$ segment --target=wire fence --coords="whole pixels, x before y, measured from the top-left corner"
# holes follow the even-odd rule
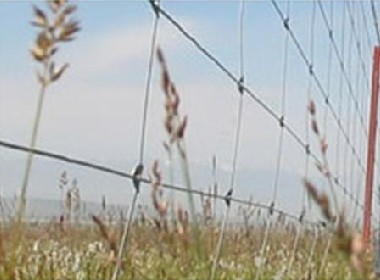
[[[379,25],[378,20],[380,7],[375,1],[341,2],[315,0],[302,4],[291,1],[250,2],[244,0],[229,4],[238,6],[236,16],[236,70],[228,66],[233,59],[228,59],[229,63],[223,61],[211,42],[206,43],[181,21],[183,13],[179,16],[172,10],[177,10],[173,2],[148,0],[145,8],[153,11],[152,29],[150,34],[148,62],[146,75],[136,170],[127,172],[102,164],[43,149],[31,149],[24,145],[6,140],[6,135],[0,134],[0,148],[25,153],[31,153],[35,156],[86,168],[129,180],[135,188],[132,206],[141,192],[154,183],[154,179],[143,175],[142,169],[147,166],[146,146],[149,141],[149,120],[150,108],[157,105],[151,103],[154,79],[155,53],[158,45],[165,45],[165,37],[160,37],[160,27],[166,23],[189,48],[198,52],[204,64],[222,74],[225,80],[236,88],[232,98],[236,104],[229,104],[236,117],[232,125],[230,179],[226,185],[225,195],[214,191],[205,191],[195,185],[190,188],[184,184],[175,184],[171,175],[169,182],[161,182],[162,188],[180,193],[190,194],[216,201],[225,201],[225,208],[219,241],[214,256],[219,256],[231,205],[252,207],[266,212],[264,232],[259,251],[260,258],[265,258],[265,249],[270,240],[270,233],[280,216],[299,225],[292,247],[291,257],[286,269],[290,269],[300,244],[300,239],[308,226],[315,230],[306,267],[311,267],[321,228],[327,225],[319,216],[317,207],[312,206],[305,189],[300,182],[300,208],[293,211],[284,210],[281,205],[293,203],[281,198],[281,189],[285,188],[281,179],[292,152],[287,151],[290,144],[297,148],[298,158],[301,153],[305,164],[300,166],[302,177],[318,180],[318,176],[330,180],[333,188],[338,195],[338,204],[348,212],[354,226],[360,227],[364,208],[363,202],[368,136],[368,121],[371,90],[372,53],[374,46],[380,45]],[[276,142],[271,152],[275,154],[275,160],[271,167],[274,171],[272,181],[266,188],[271,195],[265,203],[256,202],[252,199],[240,198],[235,195],[240,186],[237,179],[240,171],[239,161],[243,153],[248,153],[244,134],[256,120],[248,117],[251,110],[257,110],[270,120]],[[276,28],[283,37],[276,41],[283,53],[277,58],[280,84],[275,104],[256,85],[250,66],[248,39],[261,31],[248,25],[252,9],[261,4],[270,15],[272,22],[265,28]],[[313,118],[310,114],[308,106],[311,102],[317,103],[318,119],[318,128],[313,127]],[[296,92],[290,85],[295,70],[305,88]],[[300,109],[304,112],[302,121],[292,118],[292,111]],[[319,142],[329,143],[327,163]],[[374,198],[380,195],[378,174],[375,178]],[[210,279],[214,278],[219,258],[215,257]],[[378,227],[378,208],[372,215],[374,227]],[[128,242],[128,232],[132,225],[126,225],[124,242]],[[254,278],[259,280],[262,272],[260,268]],[[331,239],[329,239],[325,254],[329,252]],[[380,167],[376,156],[377,174]],[[305,13],[311,17],[302,17],[299,13]],[[205,5],[200,2],[186,5]],[[114,280],[120,272],[116,268]],[[165,53],[170,61],[170,50]],[[129,219],[133,217],[132,208]],[[261,149],[255,146],[251,149]]]

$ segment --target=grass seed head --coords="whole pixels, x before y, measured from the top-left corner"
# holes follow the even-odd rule
[[[33,9],[35,17],[33,21],[32,20],[32,25],[37,26],[35,27],[40,27],[45,28],[49,26],[49,23],[48,18],[43,10],[39,9],[37,6],[33,5]]]
[[[164,125],[167,132],[169,136],[169,143],[172,144],[177,142],[183,139],[188,120],[186,115],[182,120],[179,114],[179,110],[180,98],[177,90],[174,84],[171,79],[167,66],[165,58],[160,48],[157,48],[157,58],[159,62],[161,69],[161,86],[163,91],[165,95],[165,118]]]
[[[311,115],[311,116],[315,116],[316,114],[316,108],[315,103],[312,99],[309,103],[308,108],[308,110]]]
[[[317,135],[319,135],[318,123],[317,122],[315,119],[312,119],[312,123],[311,124],[313,132]]]
[[[328,148],[328,143],[326,138],[323,138],[323,140],[322,138],[320,142],[321,146],[321,152],[325,155],[326,155]]]
[[[101,219],[101,218],[95,215],[93,215],[91,216],[93,221],[97,226],[99,230],[99,232],[102,238],[104,238],[107,242],[109,244],[110,250],[116,254],[117,250],[117,241],[116,234],[111,234],[108,228],[105,224]]]
[[[37,34],[34,45],[30,50],[31,55],[35,61],[41,64],[43,71],[38,71],[37,77],[40,84],[45,87],[51,83],[58,81],[68,67],[68,63],[65,63],[56,69],[55,66],[54,59],[58,49],[58,44],[70,41],[75,39],[74,35],[80,31],[79,22],[70,18],[76,10],[76,5],[70,4],[66,1],[48,1],[49,7],[52,13],[47,13],[41,9],[34,5],[33,7],[34,17],[32,25],[40,29]]]
[[[158,228],[162,228],[164,225],[165,218],[167,214],[168,206],[168,202],[164,199],[163,194],[163,190],[162,192],[161,185],[162,175],[159,169],[159,164],[157,160],[155,160],[152,167],[152,174],[153,178],[151,179],[152,183],[152,189],[151,194],[153,205],[155,209],[159,215],[160,219],[158,220],[160,223],[160,227]]]

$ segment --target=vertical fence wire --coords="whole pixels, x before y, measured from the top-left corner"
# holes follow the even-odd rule
[[[359,105],[357,101],[354,96],[352,83],[347,73],[344,63],[344,59],[342,58],[342,54],[339,50],[335,41],[335,39],[332,32],[329,36],[329,37],[334,48],[334,53],[340,64],[341,71],[343,75],[345,83],[346,86],[349,94],[350,100],[351,98],[354,104],[354,109],[356,110],[360,117],[361,127],[365,133],[367,136],[368,134],[368,130],[366,126],[365,127],[364,119],[360,111]],[[327,30],[331,32],[332,30],[326,16],[321,0],[318,0],[320,11],[324,20],[325,25]],[[343,9],[346,9],[346,2],[343,3],[344,7]]]
[[[335,57],[337,59],[343,79],[348,91],[350,99],[352,100],[355,106],[355,109],[360,117],[361,127],[366,135],[368,135],[367,127],[366,129],[363,116],[359,111],[360,109],[359,104],[354,95],[352,83],[349,78],[347,73],[346,66],[344,62],[344,53],[339,48],[335,39],[334,35],[334,31],[331,26],[327,17],[324,9],[321,0],[318,0],[318,4],[320,12],[324,21],[325,26],[329,33],[329,39],[331,44],[332,44]],[[364,174],[365,170],[363,161],[360,158],[356,149],[352,144],[349,136],[346,131],[342,126],[341,120],[339,117],[336,121],[340,130],[342,131],[342,135],[346,142],[350,147],[351,151],[355,157],[356,161],[360,166]],[[331,106],[331,104],[329,101],[328,105]],[[345,2],[341,4],[345,6]],[[343,15],[346,17],[346,14]]]
[[[290,272],[295,259],[296,253],[302,232],[302,224],[304,217],[306,209],[306,190],[302,187],[301,204],[300,215],[299,220],[296,225],[296,234],[292,245],[289,259],[284,266],[281,275],[285,276],[286,274]],[[282,117],[286,115],[286,106],[287,84],[287,78],[289,55],[289,35],[286,31],[284,36],[283,59],[282,84],[281,110]],[[286,18],[289,22],[291,18],[290,13],[291,1],[287,0],[286,5]],[[282,150],[283,142],[283,130],[281,125],[280,140],[279,146]],[[280,164],[276,164],[276,168],[280,169]],[[275,186],[278,184],[278,179],[276,179]],[[276,173],[280,173],[277,170]]]
[[[361,44],[361,40],[359,39],[358,30],[356,30],[360,27],[358,27],[359,21],[356,21],[355,18],[354,12],[359,10],[355,9],[355,5],[358,5],[354,2],[347,1],[347,7],[351,31],[354,37],[357,54],[356,58],[360,61],[358,64],[359,68],[362,71],[365,78],[366,84],[369,90],[370,86],[370,76],[367,71],[365,65],[365,61],[363,57],[363,44]],[[361,112],[360,113],[362,120],[363,118],[364,121],[365,117],[362,111],[359,106],[359,112],[355,112],[357,113]],[[363,93],[368,96],[370,94],[367,92]],[[357,96],[354,96],[354,99],[357,100]]]
[[[344,145],[343,167],[344,176],[343,179],[344,179],[343,183],[345,186],[349,186],[349,190],[352,194],[352,190],[353,191],[351,182],[349,181],[350,177],[349,170],[347,170],[347,166],[349,166],[349,161],[351,157],[351,153],[349,153],[349,149],[348,145]],[[353,33],[349,32],[348,50],[347,55],[347,60],[348,60],[346,69],[345,71],[348,78],[349,79],[351,78],[352,66],[352,52],[353,46],[352,48],[354,38],[353,37]],[[351,123],[350,119],[351,113],[351,100],[349,100],[347,105],[346,106],[346,112],[344,120],[345,120],[346,126],[346,130],[348,137],[350,137]],[[343,3],[344,7],[344,12],[347,16],[347,9],[348,4],[349,3],[345,2]]]
[[[332,61],[332,45],[328,43],[328,55],[327,60],[328,58],[327,65],[327,85],[326,83],[327,101],[324,105],[324,111],[323,126],[325,133],[325,137],[328,138],[328,129],[327,127],[329,112],[327,104],[329,102],[331,95],[331,77],[332,65],[331,67]],[[334,18],[333,5],[333,1],[331,1],[330,4],[329,20],[330,20],[332,30],[334,30]]]
[[[328,102],[325,102],[325,107],[323,125],[326,140],[329,139],[328,127],[329,113],[327,104],[330,100],[331,94],[331,87],[332,65],[332,44],[328,44],[328,52],[327,73],[326,86]],[[316,277],[324,272],[324,267],[326,263],[330,249],[332,239],[332,235],[330,233],[326,233],[327,243],[323,251],[320,267],[316,273]],[[329,14],[329,18],[332,30],[334,30],[334,1],[331,1],[330,4]]]
[[[171,24],[200,52],[233,82],[238,85],[240,80],[214,55],[206,48],[187,30],[172,16],[166,11],[156,6],[157,9],[162,16]],[[306,55],[302,45],[291,28],[288,23],[285,22],[284,14],[279,7],[277,1],[273,0],[271,2],[277,13],[281,19],[284,26],[289,33],[291,39],[305,64],[309,69],[315,82],[320,94],[325,97],[326,95],[324,88],[321,84],[319,76],[314,72]],[[260,96],[248,87],[244,86],[243,89],[247,96],[258,105],[274,120],[279,121],[280,117]],[[298,145],[304,149],[305,153],[309,153],[314,160],[318,163],[322,163],[318,156],[311,150],[309,145],[306,145],[302,138],[290,124],[285,123],[284,128],[291,137]],[[329,108],[332,114],[334,121],[336,122],[344,137],[345,141],[351,145],[350,140],[342,126],[341,122],[337,117],[334,107],[329,102]],[[332,176],[337,186],[342,190],[347,192],[346,188],[340,183],[339,177],[335,176]],[[351,200],[357,203],[351,193],[349,196]],[[355,155],[357,157],[356,152]]]
[[[133,194],[131,207],[129,211],[129,215],[128,219],[125,223],[125,225],[120,241],[118,253],[114,271],[112,276],[112,280],[117,280],[120,274],[122,268],[124,253],[127,249],[130,234],[131,230],[132,222],[133,217],[140,191],[139,188],[140,181],[140,176],[142,175],[144,167],[144,151],[146,139],[147,119],[148,115],[149,99],[152,79],[154,62],[154,57],[156,46],[157,37],[159,24],[159,13],[154,9],[155,5],[151,5],[154,12],[154,16],[153,27],[150,40],[150,51],[149,55],[147,73],[145,85],[145,90],[143,106],[143,116],[141,124],[141,130],[139,150],[139,161],[135,168],[133,172],[133,176],[134,194]],[[159,5],[160,1],[156,4]],[[151,1],[156,1],[154,0],[148,0]]]
[[[341,156],[341,130],[337,129],[339,130],[336,130],[336,139],[337,139],[335,148],[336,154],[335,162],[336,168],[336,172],[340,177],[344,177],[344,172],[341,172],[341,161],[342,163]],[[340,71],[339,75],[338,96],[338,116],[339,120],[341,120],[343,108],[343,75]],[[345,56],[345,45],[346,47],[345,40],[346,36],[345,31],[345,23],[346,19],[344,9],[342,11],[341,29],[340,48],[343,55],[343,60]]]
[[[359,82],[363,79],[367,80],[367,75],[364,68],[365,66],[363,60],[360,42],[356,34],[356,28],[360,28],[360,22],[355,20],[354,16],[355,16],[349,7],[349,14],[350,12],[352,30],[353,30],[356,41],[357,50],[356,63],[354,77],[351,78],[354,80],[354,89],[356,101],[357,99],[360,105],[361,103],[359,100]],[[355,159],[351,159],[350,166],[350,172],[349,170],[350,177],[350,182],[352,185],[352,191],[357,198],[359,194],[358,192],[359,186],[356,180],[357,169],[356,168],[357,166],[354,160]],[[358,134],[357,127],[357,117],[358,117],[356,113],[354,113],[350,121],[353,123],[352,132],[353,145],[358,148],[358,151],[360,151],[359,146],[357,143],[357,137],[362,135],[361,130]],[[364,109],[360,106],[363,116],[364,114]],[[368,92],[362,92],[363,95],[368,95]],[[356,5],[353,2],[352,5]],[[356,10],[356,15],[358,10],[354,9]]]
[[[271,206],[274,207],[277,203],[278,189],[281,167],[283,152],[284,130],[285,117],[286,113],[286,86],[287,82],[288,60],[288,50],[289,38],[288,34],[285,34],[284,45],[283,61],[282,74],[282,85],[280,101],[280,118],[278,123],[280,128],[279,132],[278,141],[276,160],[274,181],[272,187],[272,198]],[[257,270],[255,277],[256,280],[260,279],[263,268],[267,258],[265,254],[268,241],[274,217],[273,216],[273,211],[269,209],[269,219],[265,225],[264,230],[264,234],[260,250],[258,259],[260,264]],[[286,16],[285,21],[289,23],[290,4],[288,0],[286,3]]]
[[[245,0],[241,0],[239,9],[238,14],[238,39],[237,37],[238,45],[238,67],[239,75],[238,94],[237,123],[235,134],[234,145],[233,150],[232,169],[229,189],[227,193],[225,198],[226,206],[225,214],[222,222],[221,229],[216,249],[211,271],[210,280],[215,279],[216,272],[219,259],[222,251],[223,241],[229,217],[231,206],[231,202],[230,197],[232,196],[235,185],[238,157],[241,134],[242,119],[243,113],[244,91],[243,89],[245,80],[244,69],[245,71],[244,62],[244,26],[245,4]]]
[[[312,68],[314,68],[315,52],[315,41],[316,11],[316,0],[313,0],[312,5],[311,17],[310,22],[310,36],[309,40],[310,48],[310,64]],[[311,246],[309,255],[306,267],[306,273],[305,277],[311,277],[310,272],[311,274],[312,267],[311,269],[312,262],[316,248],[317,241],[318,237],[318,232],[315,228],[315,235]],[[306,117],[305,115],[306,125],[305,130],[307,142],[310,143],[310,125],[311,121],[309,112],[306,107]],[[312,77],[310,71],[308,76],[307,97],[307,103],[309,104],[312,100]],[[309,166],[309,157],[307,157],[305,164],[305,175],[304,173],[305,178],[308,178]]]
[[[314,81],[320,95],[326,100],[326,93],[324,88],[321,83],[320,79],[315,70],[314,70],[309,58],[306,53],[303,46],[299,40],[296,34],[290,24],[286,22],[286,19],[283,12],[279,6],[277,0],[271,0],[271,4],[283,23],[284,27],[289,33],[291,40],[308,70]],[[329,101],[328,105],[334,120],[338,127],[344,137],[343,137],[347,144],[349,144],[353,151],[356,159],[364,172],[364,167],[362,162],[358,157],[356,150],[352,145],[346,131],[342,125],[340,118],[338,118],[337,113],[331,103]],[[347,189],[341,183],[338,177],[334,177],[334,181],[336,185],[340,187],[344,195],[346,195]],[[341,71],[347,83],[347,76],[342,63],[340,56],[338,56],[339,61],[341,65]],[[350,192],[348,196],[354,203],[360,204]],[[310,146],[305,144],[306,153],[310,153]],[[334,40],[334,46],[335,54],[336,52],[336,45]],[[348,80],[348,87],[350,84]]]
[[[327,17],[321,0],[313,0],[312,5],[312,15],[310,21],[310,51],[306,56],[305,46],[299,42],[290,24],[290,1],[288,0],[285,14],[280,8],[276,0],[270,1],[280,16],[285,28],[285,34],[283,52],[282,87],[280,101],[280,113],[277,114],[246,87],[244,68],[244,26],[245,0],[240,0],[238,23],[238,79],[211,54],[181,27],[176,26],[182,33],[189,40],[223,71],[233,82],[237,83],[239,96],[237,110],[237,119],[232,156],[232,169],[229,189],[226,195],[222,197],[227,204],[213,261],[210,279],[215,279],[229,217],[238,166],[239,145],[241,136],[243,113],[244,93],[248,93],[270,115],[279,122],[277,153],[275,167],[275,174],[271,191],[272,195],[271,205],[266,208],[269,214],[265,221],[264,232],[260,246],[259,257],[261,265],[256,270],[255,279],[259,280],[262,274],[266,257],[266,248],[270,238],[274,218],[273,214],[277,206],[279,186],[284,150],[284,131],[288,130],[305,149],[305,157],[304,174],[305,178],[309,176],[309,167],[313,155],[310,150],[311,137],[310,122],[310,117],[307,111],[305,117],[305,142],[288,126],[286,116],[286,105],[289,50],[290,39],[294,44],[296,49],[308,68],[306,95],[308,102],[312,100],[313,89],[314,85],[324,99],[323,126],[327,137],[330,118],[338,128],[336,132],[335,163],[336,185],[342,184],[344,202],[353,204],[354,211],[353,215],[355,220],[360,207],[359,196],[360,186],[365,169],[363,161],[365,142],[368,133],[365,123],[365,116],[369,92],[369,79],[366,52],[372,45],[368,29],[370,24],[369,14],[365,13],[363,3],[343,2],[340,39],[335,35],[333,2],[330,2],[330,13]],[[146,141],[147,121],[149,114],[149,99],[154,63],[154,52],[156,48],[160,14],[165,13],[161,10],[160,3],[153,0],[149,0],[155,14],[151,38],[143,107],[143,115],[139,143],[139,159],[137,171],[131,177],[136,189],[132,201],[132,207],[121,238],[116,266],[112,279],[119,277],[123,259],[123,252],[127,246],[134,209],[138,199],[139,190],[138,186],[143,167]],[[323,18],[323,22],[329,33],[328,55],[326,68],[327,84],[322,87],[320,79],[314,68],[315,56],[315,34],[317,5]],[[303,218],[306,207],[306,192],[302,188],[302,209],[296,234],[292,245],[291,256],[284,271],[289,272],[294,262],[297,249],[303,234],[308,234]],[[306,273],[312,270],[318,243],[321,237],[319,227],[315,227],[306,267]],[[333,56],[339,65],[338,98],[337,108],[332,105]],[[321,266],[314,271],[311,279],[324,272],[331,244],[331,237],[328,237],[321,262]],[[370,5],[374,30],[380,45],[378,18],[375,1],[371,0]],[[174,20],[166,15],[170,23],[175,24]],[[219,198],[215,191],[214,196],[215,200]],[[351,28],[346,28],[348,22]]]

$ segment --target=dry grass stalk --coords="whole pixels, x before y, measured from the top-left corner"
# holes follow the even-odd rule
[[[92,215],[92,219],[93,221],[97,226],[99,230],[99,232],[102,238],[104,238],[107,242],[110,248],[111,252],[115,255],[117,254],[117,248],[116,233],[112,234],[108,228],[102,220],[98,216],[94,215]]]
[[[204,224],[209,224],[213,217],[212,212],[211,193],[211,189],[209,186],[208,191],[208,196],[204,197],[203,193],[201,196],[200,196],[202,209]]]
[[[159,216],[159,220],[155,220],[156,226],[160,229],[164,229],[167,233],[168,229],[168,226],[166,217],[167,217],[168,206],[168,202],[164,199],[163,195],[163,191],[161,187],[162,175],[159,169],[159,164],[157,160],[153,162],[152,171],[153,178],[151,179],[152,183],[152,189],[151,194],[153,205]]]
[[[326,179],[328,183],[330,190],[333,202],[333,206],[335,212],[339,212],[339,208],[338,201],[334,187],[334,184],[331,172],[330,171],[327,155],[328,147],[328,143],[326,138],[322,134],[319,128],[317,118],[317,112],[316,105],[312,99],[309,103],[308,108],[311,118],[311,126],[312,130],[318,139],[323,162],[321,163],[317,163],[317,167],[318,169]]]
[[[69,190],[66,192],[64,205],[65,207],[65,220],[69,222],[71,221],[71,212],[72,206],[71,191]]]
[[[59,230],[61,233],[65,233],[66,229],[65,231],[65,220],[64,215],[60,215],[59,217],[58,226]]]
[[[172,81],[168,70],[166,61],[162,52],[158,47],[157,52],[157,56],[161,69],[161,86],[166,98],[165,107],[166,114],[164,124],[169,137],[169,146],[176,144],[177,150],[180,157],[181,164],[184,178],[184,182],[188,190],[188,196],[191,219],[191,224],[193,235],[196,241],[196,246],[199,256],[201,255],[200,250],[199,229],[197,219],[195,212],[194,199],[192,191],[189,167],[187,155],[185,147],[184,137],[188,122],[187,116],[182,118],[179,113],[179,109],[180,99],[176,87]]]
[[[60,44],[74,40],[74,36],[80,29],[78,21],[72,19],[72,16],[76,10],[76,6],[68,3],[68,1],[57,1],[47,1],[50,12],[45,11],[36,6],[33,6],[34,14],[32,25],[40,29],[38,30],[34,45],[30,50],[33,59],[39,64],[41,69],[37,71],[37,78],[40,85],[40,91],[38,101],[37,110],[34,121],[30,145],[31,150],[35,148],[45,95],[47,87],[60,79],[68,66],[67,62],[57,68],[54,60]],[[26,194],[33,158],[33,154],[29,152],[28,156],[19,199],[19,203],[17,213],[17,220],[20,224],[26,207]]]
[[[188,213],[187,211],[183,209],[181,205],[179,205],[178,204],[176,214],[177,212],[176,218],[177,216],[177,227],[176,229],[178,234],[182,236],[187,236],[188,231],[189,221]]]
[[[251,218],[255,216],[254,215],[257,209],[252,205],[239,205],[238,208],[238,213],[240,217],[240,214],[243,218],[243,220],[245,232],[246,237],[249,237],[251,232],[251,229],[249,223]],[[251,195],[249,201],[252,202],[253,200],[252,196]]]
[[[311,116],[311,127],[314,133],[318,137],[320,144],[320,149],[323,159],[323,165],[317,165],[317,168],[328,182],[330,187],[336,212],[332,209],[329,197],[326,193],[320,192],[316,186],[305,178],[304,185],[310,197],[317,205],[320,209],[329,227],[333,232],[335,239],[335,247],[346,256],[349,258],[352,268],[362,277],[368,276],[363,259],[365,253],[362,239],[360,234],[351,229],[346,220],[344,210],[339,210],[339,206],[333,186],[332,178],[327,159],[327,151],[328,147],[327,140],[321,136],[316,116],[317,112],[315,103],[312,100],[309,104],[308,109]]]
[[[179,116],[178,109],[180,103],[180,99],[176,88],[170,77],[167,67],[166,61],[161,50],[159,48],[157,51],[157,57],[160,64],[162,73],[161,78],[161,86],[164,92],[166,98],[165,105],[166,114],[165,119],[165,128],[169,136],[169,140],[170,144],[177,143],[184,137],[185,130],[187,125],[187,116],[183,117],[183,119]]]
[[[323,216],[328,222],[333,223],[335,222],[335,218],[332,212],[328,196],[326,193],[318,191],[317,187],[312,183],[309,181],[305,179],[304,181],[304,185],[309,195],[316,203],[319,207],[323,215]]]
[[[64,211],[63,212],[64,222],[66,222],[70,224],[79,222],[79,218],[81,202],[80,191],[78,187],[77,179],[74,178],[71,182],[71,187],[67,189],[64,197],[62,198],[63,200]],[[66,171],[62,174],[65,176],[64,179],[67,180],[66,175]],[[68,181],[63,181],[67,184]],[[62,177],[61,175],[61,179],[62,181]],[[63,187],[62,190],[63,192]]]
[[[4,251],[3,236],[2,229],[0,225],[0,264],[2,264],[4,260]]]
[[[151,192],[151,197],[154,208],[157,213],[159,218],[154,218],[154,223],[156,227],[160,230],[164,230],[165,232],[169,232],[169,229],[167,220],[168,208],[168,202],[165,200],[163,190],[161,185],[162,179],[162,174],[159,169],[159,163],[156,159],[152,166],[151,173],[152,171],[151,184],[152,187]],[[188,224],[188,213],[180,206],[176,206],[176,216],[174,222],[175,226],[176,224],[175,230],[179,235],[183,235],[187,232]]]

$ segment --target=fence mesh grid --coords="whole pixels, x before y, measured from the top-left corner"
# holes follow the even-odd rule
[[[366,180],[366,169],[373,47],[380,44],[378,17],[380,6],[376,1],[314,1],[304,2],[271,0],[267,2],[245,1],[206,3],[198,2],[152,1],[127,4],[138,6],[151,24],[144,40],[147,64],[138,67],[139,73],[147,78],[138,85],[132,97],[141,101],[138,117],[124,121],[129,123],[127,132],[138,144],[136,154],[128,152],[130,167],[141,164],[145,169],[141,177],[120,167],[112,167],[95,156],[95,160],[84,160],[80,153],[60,152],[41,138],[38,148],[30,149],[20,141],[7,135],[7,129],[0,129],[0,164],[6,171],[13,153],[34,153],[37,170],[53,162],[58,165],[55,170],[74,170],[83,175],[90,169],[139,183],[140,191],[135,193],[141,204],[149,204],[150,187],[154,182],[151,173],[152,159],[169,160],[161,186],[169,191],[171,199],[184,202],[179,193],[196,195],[196,213],[204,213],[205,199],[213,203],[212,210],[218,221],[222,219],[220,240],[214,255],[219,256],[223,242],[224,224],[244,221],[242,213],[251,207],[264,224],[258,255],[260,259],[265,259],[267,246],[271,241],[270,233],[283,218],[298,226],[285,271],[291,268],[303,235],[312,235],[309,258],[306,263],[305,271],[311,267],[319,238],[324,229],[319,209],[309,198],[302,180],[309,179],[331,196],[331,186],[337,197],[337,204],[346,211],[346,215],[355,227],[361,228],[364,206],[364,187]],[[187,147],[189,170],[196,174],[190,189],[180,177],[181,170],[171,166],[175,159],[170,150],[167,155],[161,143],[165,140],[164,127],[161,113],[164,109],[160,85],[161,73],[155,55],[159,45],[165,54],[169,70],[176,85],[181,101],[181,110],[189,112]],[[191,13],[204,8],[201,14],[212,12],[215,18],[227,18],[222,30],[200,16],[194,18],[207,23],[207,27],[189,20]],[[380,165],[376,156],[376,170],[373,201],[378,206]],[[118,181],[123,187],[116,192],[124,192],[126,206],[132,201],[128,196],[134,192],[133,185]],[[114,191],[105,180],[97,185],[98,191],[106,197]],[[6,172],[0,172],[0,187],[5,190],[10,181]],[[373,227],[377,228],[379,209],[375,206],[372,215]],[[102,3],[95,1],[78,3],[87,8]],[[260,266],[255,275],[258,280],[266,267]],[[1,124],[6,124],[8,116],[1,113]],[[310,103],[315,105],[316,115],[310,114]],[[198,86],[209,93],[193,93]],[[113,143],[105,144],[106,150],[113,152]],[[325,256],[330,248],[330,237],[325,245]],[[328,145],[326,157],[321,149],[322,144]],[[123,7],[123,1],[114,1],[112,5]],[[208,158],[212,163],[197,163],[197,156],[201,162]],[[17,157],[17,164],[22,165],[22,157]],[[214,258],[214,274],[217,267],[217,258]],[[31,185],[30,192],[32,197],[35,189]],[[90,181],[84,181],[83,185],[92,185]],[[230,216],[230,209],[234,209],[234,216]],[[175,50],[177,43],[182,53]],[[35,180],[32,185],[40,184]]]

